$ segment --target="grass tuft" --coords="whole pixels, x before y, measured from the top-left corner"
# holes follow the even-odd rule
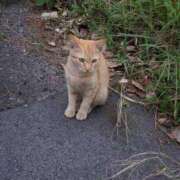
[[[180,46],[179,41],[180,43],[180,1],[172,0],[151,0],[153,1],[145,0],[142,1],[138,0],[108,0],[110,1],[102,0],[84,0],[80,3],[74,3],[71,8],[72,14],[76,16],[85,16],[86,22],[90,30],[106,37],[108,41],[108,46],[114,53],[118,59],[119,62],[123,63],[125,70],[125,74],[127,78],[134,78],[138,79],[147,76],[152,80],[146,87],[146,92],[155,92],[156,96],[151,98],[147,98],[147,100],[158,104],[159,110],[161,113],[165,113],[175,119],[177,123],[180,123],[180,101],[179,97],[180,87],[180,56],[179,52]],[[137,50],[135,55],[143,61],[144,66],[142,67],[137,66],[129,61],[127,54],[125,50],[130,44],[137,46]],[[156,69],[154,66],[155,63]]]

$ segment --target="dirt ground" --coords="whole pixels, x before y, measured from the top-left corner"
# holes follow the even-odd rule
[[[59,180],[92,180],[105,179],[112,176],[122,168],[117,161],[125,159],[134,154],[151,151],[156,152],[163,152],[180,162],[179,150],[180,152],[180,147],[176,144],[168,140],[166,136],[159,132],[155,127],[153,110],[147,110],[138,105],[132,104],[128,104],[126,110],[128,118],[128,129],[129,143],[126,142],[126,134],[124,126],[119,129],[118,134],[114,127],[117,114],[116,109],[117,101],[119,97],[115,94],[111,93],[107,103],[104,107],[98,108],[92,112],[87,121],[81,122],[75,120],[69,121],[62,115],[67,103],[67,96],[64,76],[60,64],[66,60],[67,52],[63,47],[64,44],[63,39],[57,37],[55,33],[49,33],[49,36],[42,31],[45,25],[40,19],[40,11],[29,6],[27,2],[21,1],[11,2],[0,8],[0,160],[0,179],[5,180],[32,180],[36,179]],[[144,167],[134,171],[128,179],[141,180],[145,175],[158,170],[157,163],[151,161]],[[57,47],[53,48],[48,46],[44,47],[48,40],[57,39]],[[156,179],[161,180],[169,179],[162,176],[148,178],[154,180]],[[130,172],[125,175],[114,179],[126,180]]]

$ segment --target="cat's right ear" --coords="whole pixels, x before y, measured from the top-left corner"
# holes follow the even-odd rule
[[[68,48],[71,49],[75,49],[79,48],[80,40],[80,39],[72,34],[69,34],[68,37]]]

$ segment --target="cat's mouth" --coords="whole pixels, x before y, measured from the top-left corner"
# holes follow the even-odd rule
[[[93,73],[93,71],[91,70],[82,70],[81,73],[83,76],[91,76]]]

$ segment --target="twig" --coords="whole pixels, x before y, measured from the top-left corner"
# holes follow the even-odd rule
[[[158,129],[162,132],[171,140],[172,140],[172,138],[168,132],[165,130],[167,129],[162,126],[157,122],[156,124],[158,124]]]
[[[128,125],[128,121],[126,112],[124,112],[124,121],[125,127],[126,137],[126,141],[128,145],[129,143],[129,135],[128,134],[129,130]]]
[[[132,37],[139,38],[143,38],[148,39],[146,38],[151,39],[150,37],[142,35],[134,34],[123,33],[119,33],[113,36],[120,37]]]
[[[154,119],[155,129],[157,129],[157,122],[158,124],[157,117],[157,112],[158,114],[157,106],[154,114]]]
[[[109,89],[120,96],[121,96],[126,100],[133,103],[138,104],[145,106],[147,104],[143,103],[145,102],[137,101],[127,96],[122,94],[122,95],[116,90],[113,88],[109,86]]]
[[[142,160],[140,160],[136,162],[134,162],[130,165],[125,168],[124,168],[120,171],[115,174],[109,178],[107,179],[112,179],[117,177],[121,175],[129,170],[142,164],[146,162],[147,161],[159,158],[157,157],[152,157],[150,158],[146,158]]]
[[[177,112],[177,103],[178,99],[177,101],[178,97],[178,63],[176,63],[176,89],[175,94],[174,107],[174,117],[176,120]]]
[[[43,46],[44,50],[52,53],[56,53],[57,55],[57,50],[55,49],[49,48],[45,46],[44,47]]]
[[[163,168],[163,169],[155,173],[152,173],[144,177],[142,180],[146,180],[150,178],[155,177],[161,175],[163,175],[166,170],[166,168]]]
[[[179,179],[180,177],[180,162],[177,161],[165,154],[160,152],[155,152],[151,151],[149,152],[145,152],[133,155],[127,159],[119,161],[119,166],[123,168],[120,171],[108,178],[106,179],[112,179],[120,176],[124,173],[131,171],[129,176],[128,177],[132,176],[133,172],[139,167],[146,163],[148,161],[157,160],[156,164],[159,163],[159,171],[157,171],[154,173],[152,173],[143,178],[143,180],[146,180],[150,178],[150,177],[154,177],[160,175],[162,175],[172,179]],[[172,166],[176,169],[172,169],[172,167],[170,167],[170,163],[176,165],[176,167]],[[149,156],[151,157],[146,157]],[[163,170],[162,168],[163,166]]]
[[[123,101],[122,95],[122,91],[121,89],[121,94],[120,99],[118,103],[117,116],[117,118],[116,127],[120,127],[121,125],[122,119],[122,115]]]
[[[141,156],[154,155],[158,155],[163,157],[178,165],[179,166],[180,166],[180,162],[176,161],[176,160],[171,158],[167,155],[164,153],[160,152],[148,151],[150,152],[145,152],[133,155],[129,158],[126,160],[132,160],[134,158],[139,158]]]

